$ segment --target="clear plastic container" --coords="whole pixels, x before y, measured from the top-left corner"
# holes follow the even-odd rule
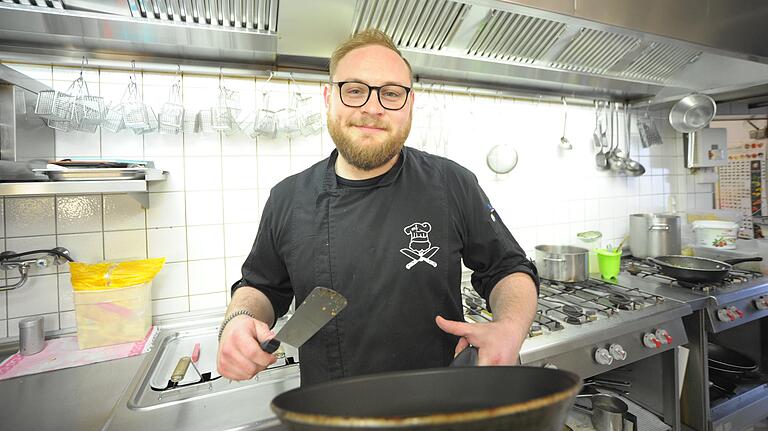
[[[596,250],[602,248],[602,233],[597,231],[588,231],[586,232],[581,232],[576,235],[577,239],[574,245],[589,250],[588,257],[589,274],[599,274],[600,272]]]
[[[143,339],[146,335],[150,328],[152,319],[151,306],[151,281],[143,284],[114,289],[77,291],[73,291],[77,326],[78,346],[82,349],[124,343]]]

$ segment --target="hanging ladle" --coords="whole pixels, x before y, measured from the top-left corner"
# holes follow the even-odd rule
[[[643,165],[636,161],[630,158],[630,133],[631,119],[630,112],[627,105],[625,105],[625,118],[626,124],[625,137],[626,135],[625,169],[624,167],[626,173],[632,176],[639,176],[643,175],[646,171]]]
[[[563,131],[562,135],[560,139],[559,147],[564,150],[568,150],[572,149],[572,145],[566,137],[566,129],[568,109],[567,108],[567,104],[564,97],[561,98],[564,108],[564,114]]]
[[[620,133],[620,122],[618,116],[618,112],[616,109],[616,103],[613,103],[611,110],[611,148],[607,154],[608,164],[611,170],[617,173],[623,173],[626,166],[626,163],[623,152],[619,147],[621,134]]]
[[[599,129],[599,138],[600,148],[599,152],[595,156],[595,162],[598,169],[605,170],[609,169],[607,154],[605,150],[607,140],[606,136],[605,123],[608,121],[601,121],[598,123]],[[607,112],[603,106],[603,113],[606,114]],[[607,120],[604,117],[603,120]]]
[[[592,137],[592,141],[593,147],[595,151],[601,151],[602,147],[601,136],[599,128],[599,118],[600,108],[599,101],[594,101],[595,111],[595,124],[593,133]]]

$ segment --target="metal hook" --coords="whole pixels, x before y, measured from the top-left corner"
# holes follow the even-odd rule
[[[87,60],[85,56],[82,56],[81,64],[80,77],[84,76],[83,75],[84,69],[85,64],[87,64]]]
[[[266,91],[267,84],[270,82],[274,75],[274,71],[270,70],[269,71],[269,76],[268,78],[261,87],[263,96],[266,96],[267,92]]]
[[[136,64],[135,60],[131,60],[131,64],[132,72],[130,76],[129,77],[130,80],[134,82],[136,81]]]

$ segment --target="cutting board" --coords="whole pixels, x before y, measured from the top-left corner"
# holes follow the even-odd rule
[[[45,348],[34,355],[24,356],[17,352],[8,358],[0,364],[0,380],[44,372],[74,367],[133,356],[145,353],[149,351],[157,334],[157,328],[152,326],[144,338],[139,341],[82,350],[79,349],[76,336],[69,336],[47,340]]]

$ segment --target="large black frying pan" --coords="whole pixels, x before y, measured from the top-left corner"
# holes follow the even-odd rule
[[[758,257],[737,259],[733,259],[722,261],[700,257],[672,255],[649,258],[648,260],[657,265],[663,274],[681,281],[698,283],[699,282],[718,282],[723,280],[731,270],[733,265],[744,262],[758,261],[762,261],[763,257]]]
[[[347,378],[291,390],[273,398],[272,409],[290,430],[334,431],[339,430],[389,431],[395,429],[406,430],[497,431],[506,430],[529,431],[561,431],[567,414],[581,387],[581,379],[573,373],[549,368],[515,366],[486,367],[469,366],[387,373]]]
[[[743,374],[756,371],[758,368],[758,364],[750,358],[738,352],[714,343],[708,343],[708,365],[710,369],[721,373],[738,374]]]

